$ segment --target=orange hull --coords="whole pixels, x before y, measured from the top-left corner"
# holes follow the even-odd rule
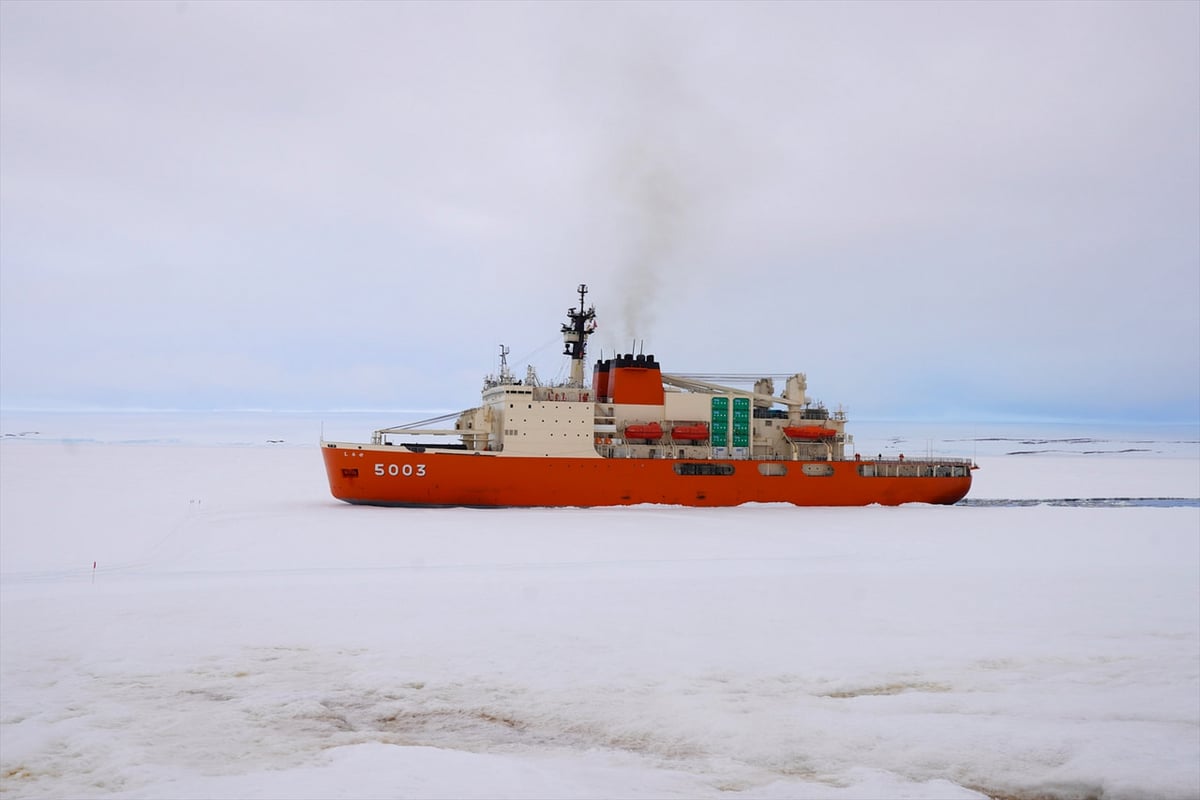
[[[832,462],[579,458],[509,457],[485,453],[413,452],[401,447],[335,443],[325,443],[321,449],[333,497],[350,503],[392,506],[556,507],[618,506],[647,503],[692,506],[732,506],[753,502],[780,502],[803,506],[829,506],[898,505],[904,503],[954,504],[968,493],[972,480],[969,468],[956,476],[930,476],[933,466],[912,460],[903,463],[899,477],[864,476],[861,469],[877,462],[837,461]],[[728,474],[690,474],[708,471]]]

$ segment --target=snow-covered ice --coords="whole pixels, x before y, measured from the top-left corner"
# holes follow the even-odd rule
[[[659,507],[536,510],[386,509],[348,506],[330,499],[317,448],[254,418],[213,439],[202,425],[146,430],[150,417],[23,419],[5,417],[0,459],[0,791],[10,797],[433,797],[1192,798],[1200,796],[1200,507],[985,506],[811,509],[766,505],[714,510]],[[981,464],[971,498],[1200,497],[1200,455],[1193,437],[1092,438],[1092,443],[1013,444],[1020,436],[958,445],[941,438],[930,447],[976,450]],[[859,436],[862,450],[914,444]]]

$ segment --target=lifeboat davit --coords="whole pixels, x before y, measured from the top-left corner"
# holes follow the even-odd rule
[[[838,432],[834,429],[828,428],[821,426],[793,426],[783,428],[784,434],[791,439],[808,440],[812,441],[835,437]]]
[[[682,440],[701,441],[710,439],[707,425],[703,424],[677,425],[672,428],[671,435],[674,440]]]
[[[655,422],[644,424],[633,424],[626,426],[624,433],[626,439],[651,439],[656,440],[662,438],[663,430],[660,424]]]

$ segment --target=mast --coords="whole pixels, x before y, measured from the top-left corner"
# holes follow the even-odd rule
[[[502,384],[512,384],[512,376],[507,363],[507,356],[510,352],[510,348],[500,343],[500,369],[499,382]]]
[[[585,310],[584,302],[588,289],[587,284],[579,284],[577,288],[579,295],[579,308],[572,307],[568,311],[569,323],[562,326],[564,342],[563,354],[571,357],[571,365],[569,386],[584,386],[584,361],[586,357],[586,348],[587,338],[596,328],[594,304]]]

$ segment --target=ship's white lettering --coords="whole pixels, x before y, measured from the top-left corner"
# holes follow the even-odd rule
[[[374,465],[374,474],[377,476],[397,476],[412,477],[410,476],[423,477],[426,475],[426,464],[390,464],[386,465],[378,463]]]

